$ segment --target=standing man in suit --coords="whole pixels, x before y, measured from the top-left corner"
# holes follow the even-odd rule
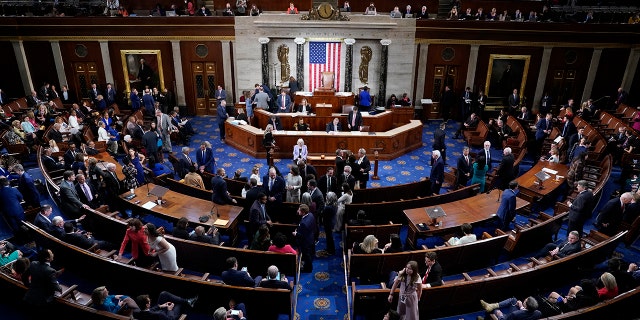
[[[511,181],[515,178],[514,169],[514,164],[515,160],[510,147],[506,147],[503,151],[503,157],[497,169],[497,174],[500,180],[500,184],[499,186],[500,190],[506,190],[510,185]]]
[[[327,124],[326,127],[326,132],[329,133],[335,134],[341,131],[342,131],[342,127],[339,118],[334,118],[332,122]]]
[[[446,164],[446,147],[445,140],[446,134],[444,130],[446,127],[446,122],[444,122],[440,124],[439,128],[435,130],[434,135],[434,141],[432,147],[434,150],[438,150],[439,151],[442,158],[443,164],[447,165]]]
[[[430,174],[431,188],[431,193],[435,195],[439,194],[442,184],[444,180],[444,163],[438,150],[434,150],[432,153],[432,162],[431,166],[432,166]]]
[[[587,181],[581,180],[577,182],[576,186],[578,194],[573,202],[569,200],[567,202],[570,208],[568,217],[569,219],[567,231],[578,231],[580,237],[582,236],[584,223],[591,217],[593,206],[593,193],[588,188]]]
[[[485,141],[483,144],[483,149],[480,151],[485,154],[484,155],[486,160],[486,163],[488,167],[488,172],[491,170],[492,166],[491,162],[492,160],[490,148],[491,148],[491,142],[489,141]]]
[[[226,100],[222,100],[218,106],[217,109],[217,119],[220,135],[220,139],[222,143],[225,143],[225,123],[230,114],[227,113],[226,106]]]
[[[147,115],[154,115],[155,113],[155,99],[154,99],[150,89],[144,89],[142,99],[142,103],[144,107],[145,111]]]
[[[279,210],[279,207],[283,200],[283,197],[285,193],[285,182],[282,177],[277,175],[274,167],[270,167],[268,172],[268,176],[263,179],[263,187],[266,194],[268,198],[268,203],[269,211],[274,212],[274,210]]]
[[[211,181],[213,194],[212,195],[212,200],[215,204],[224,205],[232,203],[235,204],[238,202],[235,199],[231,198],[230,194],[227,190],[227,184],[223,177],[227,176],[224,168],[218,168],[215,177],[213,177]]]
[[[136,88],[133,88],[130,94],[129,99],[130,99],[132,112],[134,113],[141,108],[142,103],[141,99],[138,94],[138,92]]]
[[[566,114],[563,118],[563,123],[564,123],[560,134],[563,138],[568,140],[573,134],[577,133],[577,129],[571,118],[569,118]]]
[[[336,149],[336,157],[335,162],[336,174],[340,183],[343,181],[340,181],[340,180],[343,175],[344,171],[344,168],[346,164],[346,161],[343,154],[345,152],[341,149]]]
[[[156,157],[158,149],[158,139],[159,137],[156,130],[156,125],[153,121],[146,127],[147,131],[143,134],[142,141],[142,146],[145,148],[146,156],[150,158],[152,156]]]
[[[617,91],[617,97],[615,103],[618,107],[621,104],[625,104],[627,100],[628,96],[628,93],[620,87]]]
[[[66,152],[65,152],[63,156],[64,162],[64,166],[66,170],[71,170],[71,166],[75,160],[76,153],[77,154],[81,152],[76,146],[75,142],[71,140],[68,144],[68,148]]]
[[[352,167],[349,165],[345,165],[343,174],[341,177],[340,185],[344,184],[342,183],[347,183],[352,191],[353,190],[354,190],[356,181],[354,176],[352,174]]]
[[[476,107],[474,112],[475,112],[481,119],[486,105],[486,100],[487,98],[483,90],[479,90],[478,95],[476,99]]]
[[[106,193],[106,202],[109,206],[112,211],[115,211],[115,204],[117,203],[116,199],[120,194],[121,189],[120,185],[120,181],[117,176],[116,171],[116,165],[113,163],[107,163],[106,166],[107,169],[104,174],[103,177],[106,187],[105,189]]]
[[[265,110],[269,111],[269,104],[270,98],[269,94],[265,92],[263,87],[257,84],[256,85],[256,92],[251,100],[256,104],[256,108],[259,109]]]
[[[116,92],[111,83],[107,83],[106,87],[106,91],[104,96],[106,103],[108,107],[115,103],[116,101]]]
[[[369,160],[366,156],[366,151],[363,147],[358,150],[358,158],[356,162],[358,164],[359,170],[358,177],[359,185],[361,189],[366,189],[369,178],[369,173],[371,169],[371,165]]]
[[[85,204],[94,209],[99,207],[101,203],[98,193],[90,183],[87,183],[86,178],[82,173],[77,174],[75,179],[76,183],[75,187],[78,197],[83,204]]]
[[[301,271],[307,273],[313,271],[313,265],[312,265],[315,254],[315,240],[314,235],[317,229],[316,219],[309,211],[309,207],[305,204],[301,204],[297,212],[301,219],[299,225],[296,230],[291,233],[296,238],[299,251],[301,252],[303,265]]]
[[[177,173],[180,178],[180,179],[184,179],[184,177],[189,171],[189,169],[194,163],[191,159],[188,153],[189,153],[190,149],[189,147],[182,147],[182,152],[177,156],[178,162],[178,168],[175,168],[175,173]]]
[[[31,277],[31,282],[29,288],[24,297],[24,301],[31,306],[40,307],[49,305],[54,302],[54,296],[55,292],[63,292],[57,280],[57,277],[61,271],[57,271],[51,267],[51,263],[54,259],[54,255],[52,251],[48,249],[44,249],[38,252],[38,261],[32,262],[29,266],[29,273]]]
[[[171,120],[169,116],[165,114],[158,108],[155,112],[156,120],[156,124],[157,128],[161,135],[163,147],[163,152],[172,152],[172,148],[170,136],[170,132],[178,130],[171,124]]]
[[[470,87],[466,87],[461,97],[460,106],[461,114],[459,115],[460,121],[464,121],[467,117],[468,113],[469,115],[471,111],[472,98],[473,94]]]
[[[510,109],[510,113],[515,114],[520,107],[520,98],[518,94],[518,90],[514,88],[512,93],[508,98],[508,102]]]
[[[325,175],[321,176],[318,180],[318,187],[324,196],[329,192],[333,192],[338,194],[338,182],[336,177],[334,174],[334,167],[328,167]]]
[[[291,98],[286,92],[283,88],[280,94],[277,98],[276,102],[277,108],[277,113],[287,113],[291,112],[291,105],[292,103]]]
[[[552,105],[553,101],[550,95],[546,92],[541,100],[541,104],[539,110],[540,114],[545,114],[550,112],[551,110]]]
[[[471,172],[471,162],[469,154],[469,147],[465,146],[463,149],[462,156],[458,159],[457,163],[456,178],[457,181],[456,186],[466,186],[470,178]]]
[[[352,131],[360,131],[362,126],[362,116],[359,111],[357,106],[353,106],[352,110],[349,112],[348,117],[348,129]]]
[[[218,85],[217,87],[216,94],[216,98],[219,105],[224,99],[226,102],[226,92],[223,88],[222,85]]]
[[[22,202],[23,198],[22,194],[15,188],[11,187],[8,179],[4,176],[0,176],[0,203],[2,203],[4,207],[3,212],[6,219],[14,234],[17,234],[21,229],[21,222],[25,220],[24,210],[20,203]]]
[[[504,231],[509,230],[510,223],[512,222],[516,215],[516,199],[518,192],[518,185],[517,181],[513,180],[508,183],[508,189],[504,190],[502,194],[501,201],[500,205],[496,214],[499,218],[501,223],[500,228]]]
[[[24,198],[25,203],[30,207],[40,207],[40,195],[38,191],[35,186],[34,180],[29,173],[25,172],[23,167],[20,163],[13,166],[13,171],[19,176],[18,181],[18,189]]]
[[[610,236],[614,235],[617,231],[627,207],[633,200],[633,192],[627,192],[622,194],[619,198],[615,198],[608,201],[600,211],[596,218],[595,225],[599,231]]]
[[[455,108],[456,100],[454,92],[451,88],[447,85],[441,97],[440,102],[442,112],[442,116],[445,123],[451,118],[451,111]]]
[[[200,172],[206,172],[211,173],[215,172],[215,168],[216,164],[212,149],[212,148],[207,146],[207,141],[203,141],[200,145],[200,149],[196,153],[196,160],[199,167],[198,168]]]
[[[548,137],[552,130],[553,125],[552,120],[552,114],[548,112],[544,118],[540,119],[536,125],[535,141],[534,160],[535,161],[540,158],[541,150],[544,144],[544,140]]]
[[[60,98],[63,104],[71,104],[75,103],[75,99],[72,94],[67,85],[63,85],[61,89]]]
[[[267,195],[261,192],[257,195],[257,199],[252,203],[250,210],[249,217],[249,226],[247,236],[250,243],[253,239],[254,235],[261,225],[266,224],[271,225],[272,223],[271,219],[267,212],[266,204],[268,200],[267,199]]]
[[[92,82],[91,87],[89,90],[89,96],[91,100],[94,104],[97,104],[97,99],[98,95],[102,95],[102,91],[97,88],[97,84]]]
[[[45,81],[42,87],[40,87],[40,88],[37,94],[38,94],[38,98],[42,101],[49,101],[49,92],[50,84],[46,82]]]

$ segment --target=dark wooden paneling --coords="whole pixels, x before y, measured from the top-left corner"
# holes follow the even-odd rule
[[[182,65],[184,77],[185,93],[186,104],[189,109],[189,114],[195,114],[195,97],[196,97],[191,66],[192,62],[214,62],[216,69],[216,82],[225,86],[227,90],[232,90],[232,84],[224,84],[224,65],[222,49],[222,43],[219,41],[209,41],[195,42],[185,41],[180,43],[180,46],[182,58]],[[199,45],[205,45],[208,49],[208,55],[204,57],[199,57],[196,53],[196,47]],[[238,66],[241,73],[242,67]]]
[[[629,91],[630,92],[640,92],[640,68],[636,68],[634,75],[633,82]],[[640,96],[636,94],[637,95],[630,95],[628,99],[627,104],[633,106],[637,106],[640,102]]]
[[[545,91],[549,93],[552,98],[555,105],[566,104],[569,98],[575,99],[575,105],[579,105],[592,57],[593,53],[593,48],[573,48],[559,47],[552,50],[545,85]],[[575,70],[575,79],[567,79],[567,73]],[[575,56],[575,62],[571,62],[574,60]],[[558,72],[562,74],[555,74]]]
[[[441,65],[454,66],[456,67],[456,73],[457,85],[452,88],[456,93],[464,92],[467,73],[470,50],[470,45],[456,45],[434,44],[430,44],[428,48],[428,53],[426,70],[419,70],[419,72],[426,72],[424,91],[424,96],[431,98],[434,84],[434,68]],[[442,55],[443,50],[447,48],[452,48],[455,52],[455,56],[449,61],[443,60]]]
[[[51,45],[48,41],[25,41],[23,44],[32,80],[32,85],[35,90],[37,90],[42,86],[45,81],[58,86],[58,78],[53,57]]]
[[[622,78],[626,69],[629,56],[631,50],[624,48],[617,49],[603,49],[592,91],[591,98],[596,99],[608,95],[615,98],[617,91],[621,84]]]
[[[164,86],[173,91],[175,78],[172,49],[170,42],[155,41],[145,42],[132,41],[130,42],[109,42],[109,48],[110,58],[112,66],[113,74],[115,85],[119,92],[123,92],[126,88],[125,78],[123,68],[123,64],[121,56],[121,50],[161,50],[162,67],[164,82]]]
[[[79,99],[82,95],[79,88],[75,88],[74,82],[75,74],[74,65],[81,62],[86,63],[90,63],[95,62],[97,66],[97,71],[100,87],[104,88],[106,83],[105,79],[102,54],[100,48],[100,44],[95,41],[61,41],[60,44],[61,53],[63,57],[63,61],[67,80],[67,84],[72,92],[72,93],[76,95],[76,99]],[[76,46],[85,46],[87,55],[85,57],[81,57],[76,54]],[[60,84],[60,87],[65,84]],[[119,89],[121,87],[115,87]]]
[[[0,61],[0,68],[2,76],[0,79],[0,87],[5,93],[8,98],[13,98],[24,97],[26,93],[20,80],[21,76],[18,67],[12,44],[10,41],[2,41],[0,44],[0,50],[3,54],[3,57]]]
[[[535,91],[539,74],[539,70],[543,49],[538,47],[511,47],[489,46],[481,46],[478,55],[478,60],[475,77],[475,85],[484,88],[488,71],[489,62],[491,54],[512,55],[530,55],[530,63],[528,71],[527,80],[525,86],[524,95],[529,101],[533,98]]]

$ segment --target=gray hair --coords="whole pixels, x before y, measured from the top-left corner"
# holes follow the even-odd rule
[[[438,150],[434,150],[433,149],[432,154],[439,158],[441,157],[440,151]]]
[[[505,154],[510,154],[512,153],[512,149],[510,147],[506,147],[504,150],[504,154],[507,155]]]
[[[267,272],[269,279],[273,279],[280,280],[278,279],[277,279],[277,275],[279,271],[279,270],[276,265],[272,265],[268,267],[268,272]]]
[[[188,153],[190,148],[187,146],[183,146],[185,147],[181,147],[183,148],[181,149],[183,153]]]
[[[216,320],[225,320],[227,311],[224,307],[219,307],[221,308],[216,309],[213,314],[213,319]]]
[[[60,216],[56,216],[51,220],[53,225],[57,225],[59,223],[64,221],[62,217]]]

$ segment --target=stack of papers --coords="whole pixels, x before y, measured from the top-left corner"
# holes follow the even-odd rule
[[[548,168],[544,168],[541,170],[547,173],[552,175],[556,175],[558,172],[557,170],[553,170]]]

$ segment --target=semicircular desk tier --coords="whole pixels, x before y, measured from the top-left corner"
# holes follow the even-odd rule
[[[273,132],[274,139],[277,147],[273,155],[274,159],[282,159],[293,158],[293,148],[299,138],[303,139],[308,147],[309,154],[318,154],[330,156],[335,155],[336,149],[344,149],[356,152],[360,147],[366,149],[368,153],[372,154],[377,150],[379,160],[392,160],[422,146],[422,138],[423,124],[418,120],[409,120],[409,122],[392,129],[382,132],[375,132],[343,131],[336,133],[328,133],[324,131],[294,131],[282,130]],[[264,130],[250,125],[242,125],[228,119],[225,126],[227,144],[256,158],[266,158],[266,151],[262,143],[264,135]]]

